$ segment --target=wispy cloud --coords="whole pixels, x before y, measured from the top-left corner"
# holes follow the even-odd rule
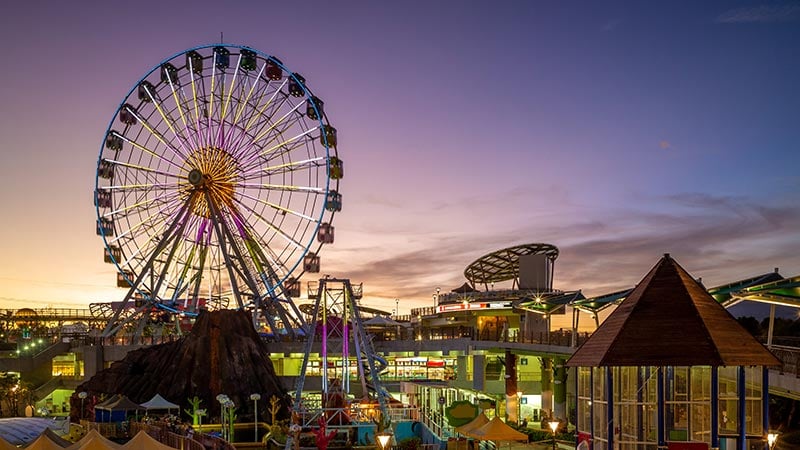
[[[745,7],[732,9],[724,12],[717,17],[715,21],[718,23],[762,23],[785,22],[800,20],[800,4],[794,3],[783,5],[762,5],[754,7]]]
[[[646,207],[609,211],[596,215],[562,217],[561,222],[535,223],[521,228],[481,230],[452,236],[440,235],[428,239],[424,246],[404,251],[388,251],[377,259],[361,260],[352,257],[347,265],[347,276],[355,281],[370,280],[365,289],[365,302],[376,301],[376,307],[394,298],[403,298],[403,309],[427,304],[435,287],[440,286],[445,292],[464,282],[462,271],[470,263],[484,254],[504,247],[531,242],[548,242],[558,246],[562,252],[556,264],[555,283],[559,289],[582,289],[586,295],[597,295],[633,286],[664,252],[670,252],[691,274],[704,278],[709,286],[721,284],[771,271],[774,266],[795,264],[786,275],[799,268],[794,262],[800,251],[800,210],[790,205],[765,205],[743,197],[717,196],[700,193],[683,193],[670,196],[643,199],[641,205],[654,207],[659,213],[648,212]]]

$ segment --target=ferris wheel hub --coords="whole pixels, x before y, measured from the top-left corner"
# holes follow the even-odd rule
[[[195,186],[199,186],[203,183],[204,179],[203,175],[201,171],[197,169],[194,169],[190,171],[188,176],[188,180],[191,184]]]

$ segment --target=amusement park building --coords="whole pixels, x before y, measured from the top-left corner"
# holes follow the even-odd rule
[[[627,290],[587,299],[578,291],[563,291],[552,288],[552,276],[558,250],[549,244],[528,244],[496,251],[473,262],[464,270],[468,283],[447,293],[437,293],[435,306],[415,309],[410,316],[396,316],[366,307],[361,308],[364,324],[383,369],[380,377],[384,386],[403,401],[418,407],[426,424],[440,436],[454,432],[442,425],[445,406],[456,400],[490,399],[497,404],[497,414],[512,421],[526,418],[531,422],[553,417],[575,423],[579,398],[573,371],[570,376],[564,363],[589,336],[578,332],[579,317],[584,313],[597,320],[601,312],[618,304],[632,293]],[[123,335],[105,339],[93,338],[84,332],[77,332],[68,343],[61,341],[34,355],[10,353],[0,360],[0,372],[18,372],[39,387],[40,403],[57,412],[75,385],[125,356],[128,351],[165,339],[174,339],[173,335],[142,337],[136,342]],[[785,279],[777,271],[706,290],[723,307],[745,299],[800,307],[800,277]],[[279,342],[266,336],[275,370],[290,391],[300,376],[305,377],[304,389],[320,390],[322,369],[319,343],[311,343],[308,367],[302,372],[306,346],[302,339]],[[29,326],[46,323],[83,323],[100,330],[104,324],[102,315],[73,311],[58,317],[24,317]],[[552,316],[572,316],[572,328],[552,330]],[[2,322],[10,330],[22,323],[10,311]],[[511,289],[494,290],[492,284],[511,280]],[[342,364],[333,354],[327,357],[327,366]],[[95,307],[95,313],[104,309]]]

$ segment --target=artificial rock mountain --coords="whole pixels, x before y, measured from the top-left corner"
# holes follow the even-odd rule
[[[261,401],[258,409],[260,420],[270,421],[267,412],[270,399],[275,396],[281,400],[281,419],[288,416],[289,397],[276,375],[266,347],[252,326],[249,315],[243,311],[223,310],[200,313],[189,335],[177,341],[144,348],[129,352],[123,360],[116,362],[78,387],[75,392],[87,391],[86,410],[103,396],[107,398],[115,394],[123,394],[136,403],[146,402],[157,394],[174,403],[181,405],[181,409],[190,409],[189,399],[197,395],[202,401],[200,408],[206,409],[210,418],[219,417],[220,406],[215,396],[225,393],[235,404],[239,418],[252,418],[254,405],[249,395],[256,393],[261,394]],[[76,393],[71,399],[72,420],[77,420],[81,402]]]

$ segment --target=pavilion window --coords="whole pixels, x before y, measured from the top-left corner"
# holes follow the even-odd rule
[[[593,416],[594,438],[592,450],[606,450],[608,446],[607,425],[608,427],[607,414],[607,407],[608,403],[606,395],[606,367],[593,367],[594,400],[592,402]]]
[[[746,435],[751,436],[760,436],[762,427],[763,417],[762,392],[762,368],[757,366],[745,367],[745,414],[748,419],[746,422]]]
[[[738,421],[739,423],[738,408],[737,377],[738,367],[721,367],[718,369],[719,399],[719,433],[720,437],[727,436],[735,438],[738,434]]]
[[[689,411],[690,415],[690,441],[710,442],[711,428],[711,366],[692,366],[690,369],[690,397],[691,407]]]

